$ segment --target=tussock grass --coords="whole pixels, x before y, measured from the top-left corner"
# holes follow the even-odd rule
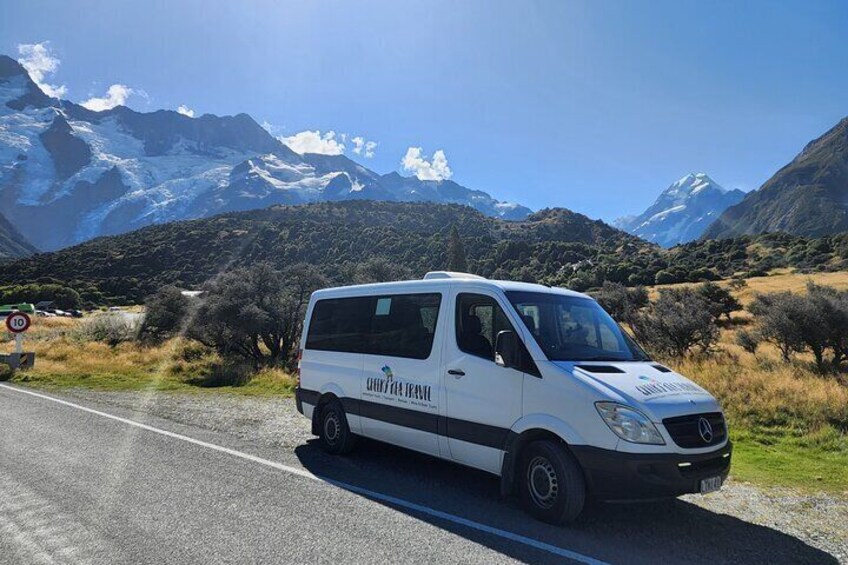
[[[790,364],[783,363],[774,347],[762,345],[755,356],[735,345],[735,333],[750,321],[746,313],[736,313],[732,323],[723,329],[717,353],[709,357],[695,356],[682,360],[666,360],[671,367],[705,387],[719,399],[727,417],[735,449],[732,473],[736,479],[764,485],[785,485],[807,490],[824,490],[848,495],[848,375],[819,375],[813,371],[812,357],[802,355]],[[283,370],[269,367],[256,373],[246,367],[226,364],[212,352],[197,343],[177,338],[151,348],[135,342],[122,342],[113,347],[87,339],[78,328],[80,320],[61,318],[38,318],[27,336],[26,349],[38,353],[35,369],[15,374],[13,380],[48,387],[81,387],[99,390],[180,391],[202,394],[226,392],[232,394],[291,396],[295,380]],[[807,280],[848,290],[848,272],[807,275],[781,272],[771,276],[748,279],[748,286],[734,294],[745,303],[757,292],[788,290],[805,293]],[[4,350],[12,347],[11,336],[0,334]]]
[[[813,372],[811,359],[801,358],[790,364],[782,363],[776,350],[765,346],[754,356],[726,343],[735,330],[727,330],[723,336],[722,352],[709,358],[697,357],[669,363],[679,372],[693,379],[716,396],[725,412],[735,448],[732,473],[735,478],[760,484],[791,486],[807,490],[820,490],[848,494],[848,388],[832,375],[823,376]]]
[[[225,392],[248,395],[293,395],[295,379],[281,369],[267,368],[255,372],[244,366],[226,364],[210,350],[194,342],[176,338],[157,346],[146,346],[133,341],[123,342],[113,346],[89,339],[87,331],[80,331],[84,321],[62,318],[38,318],[26,338],[25,349],[36,353],[36,366],[31,370],[17,373],[12,380],[38,386],[58,388],[78,387],[107,391],[142,391]],[[4,335],[3,347],[9,351],[13,345],[10,336]]]

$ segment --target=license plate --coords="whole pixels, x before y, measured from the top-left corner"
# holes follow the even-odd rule
[[[700,480],[700,493],[704,494],[712,492],[717,491],[721,488],[722,484],[722,478],[719,476]]]

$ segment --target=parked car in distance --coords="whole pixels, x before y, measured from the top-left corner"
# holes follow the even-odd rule
[[[603,500],[652,499],[719,490],[729,472],[732,448],[720,404],[706,390],[649,357],[591,297],[572,291],[527,283],[488,280],[468,274],[433,272],[421,280],[324,289],[311,295],[300,346],[296,404],[328,453],[341,454],[353,449],[358,436],[368,437],[500,475],[503,496],[517,490],[522,506],[537,519],[564,524],[579,516],[587,496]]]

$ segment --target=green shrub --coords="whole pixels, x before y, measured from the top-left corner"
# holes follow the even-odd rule
[[[121,343],[135,340],[138,336],[139,322],[137,318],[132,318],[120,313],[111,313],[107,314],[97,314],[84,319],[76,329],[75,336],[82,341],[95,341],[105,343],[113,347]]]

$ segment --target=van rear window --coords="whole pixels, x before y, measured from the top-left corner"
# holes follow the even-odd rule
[[[319,300],[315,305],[308,331],[306,349],[346,352],[362,352],[364,344],[368,337],[369,331],[371,307],[373,303],[372,299],[368,297],[333,299]]]
[[[422,294],[406,294],[319,300],[315,305],[307,334],[306,349],[361,353],[418,359],[427,359],[431,352],[442,294],[436,293]]]

